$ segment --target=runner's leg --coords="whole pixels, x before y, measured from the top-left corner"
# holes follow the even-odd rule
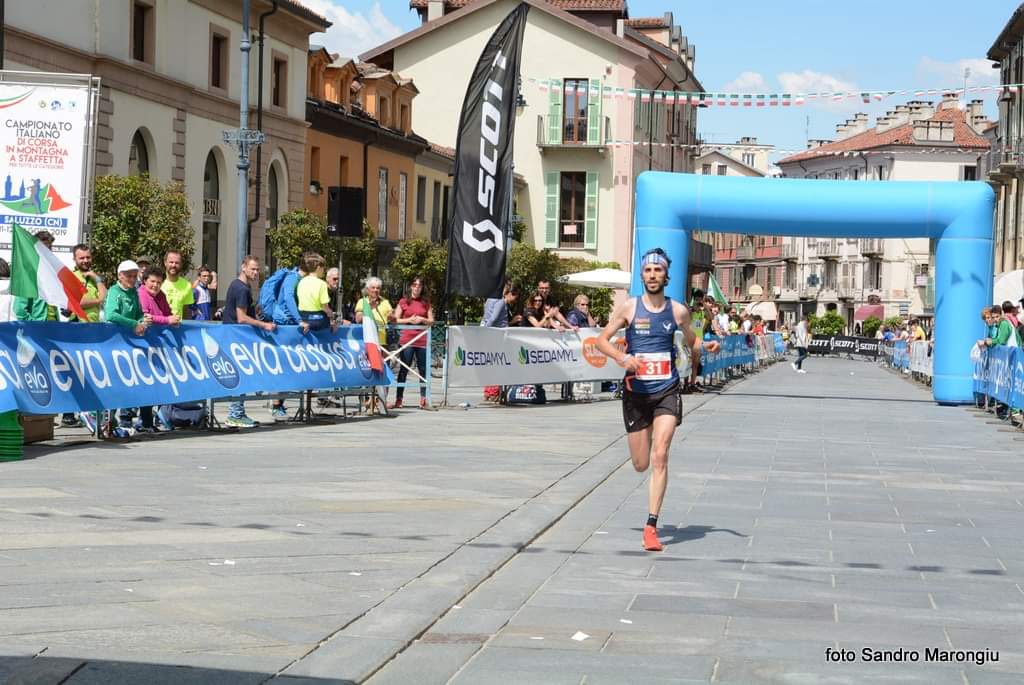
[[[649,457],[652,468],[649,486],[649,514],[659,515],[667,487],[669,449],[677,426],[677,420],[675,416],[663,414],[654,417],[652,442]]]
[[[648,427],[638,431],[627,433],[627,440],[632,461],[634,468],[637,472],[645,472],[649,466],[650,460],[652,432],[652,427]]]

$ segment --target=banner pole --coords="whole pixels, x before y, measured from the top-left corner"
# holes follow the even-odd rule
[[[443,362],[443,381],[443,395],[442,406],[447,407],[448,405],[449,389],[449,374],[448,370],[449,362],[449,339],[450,325],[445,325],[445,342]]]

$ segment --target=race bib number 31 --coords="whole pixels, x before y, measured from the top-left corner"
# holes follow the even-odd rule
[[[664,352],[662,353],[636,353],[636,358],[640,363],[640,367],[636,374],[636,379],[645,381],[664,380],[671,378],[671,352]]]

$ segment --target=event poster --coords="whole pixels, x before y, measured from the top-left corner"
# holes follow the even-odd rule
[[[11,223],[18,223],[33,233],[45,229],[55,237],[54,250],[63,261],[70,263],[72,246],[79,242],[82,228],[87,133],[90,102],[89,86],[67,86],[0,83],[0,144],[3,154],[0,170],[0,255],[9,261],[11,245]]]

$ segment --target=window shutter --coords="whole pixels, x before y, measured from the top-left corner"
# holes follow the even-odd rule
[[[547,131],[547,144],[561,144],[563,141],[562,135],[563,129],[563,85],[561,79],[553,79],[550,84],[549,103],[549,115]]]
[[[545,226],[544,248],[558,248],[559,204],[560,172],[545,172],[546,195]]]
[[[598,174],[594,172],[587,172],[586,179],[586,192],[584,246],[587,249],[596,249],[597,245],[598,211]]]
[[[587,113],[588,119],[588,132],[587,139],[588,145],[603,145],[604,124],[602,115],[603,103],[602,88],[603,84],[600,79],[590,79],[589,84]]]

